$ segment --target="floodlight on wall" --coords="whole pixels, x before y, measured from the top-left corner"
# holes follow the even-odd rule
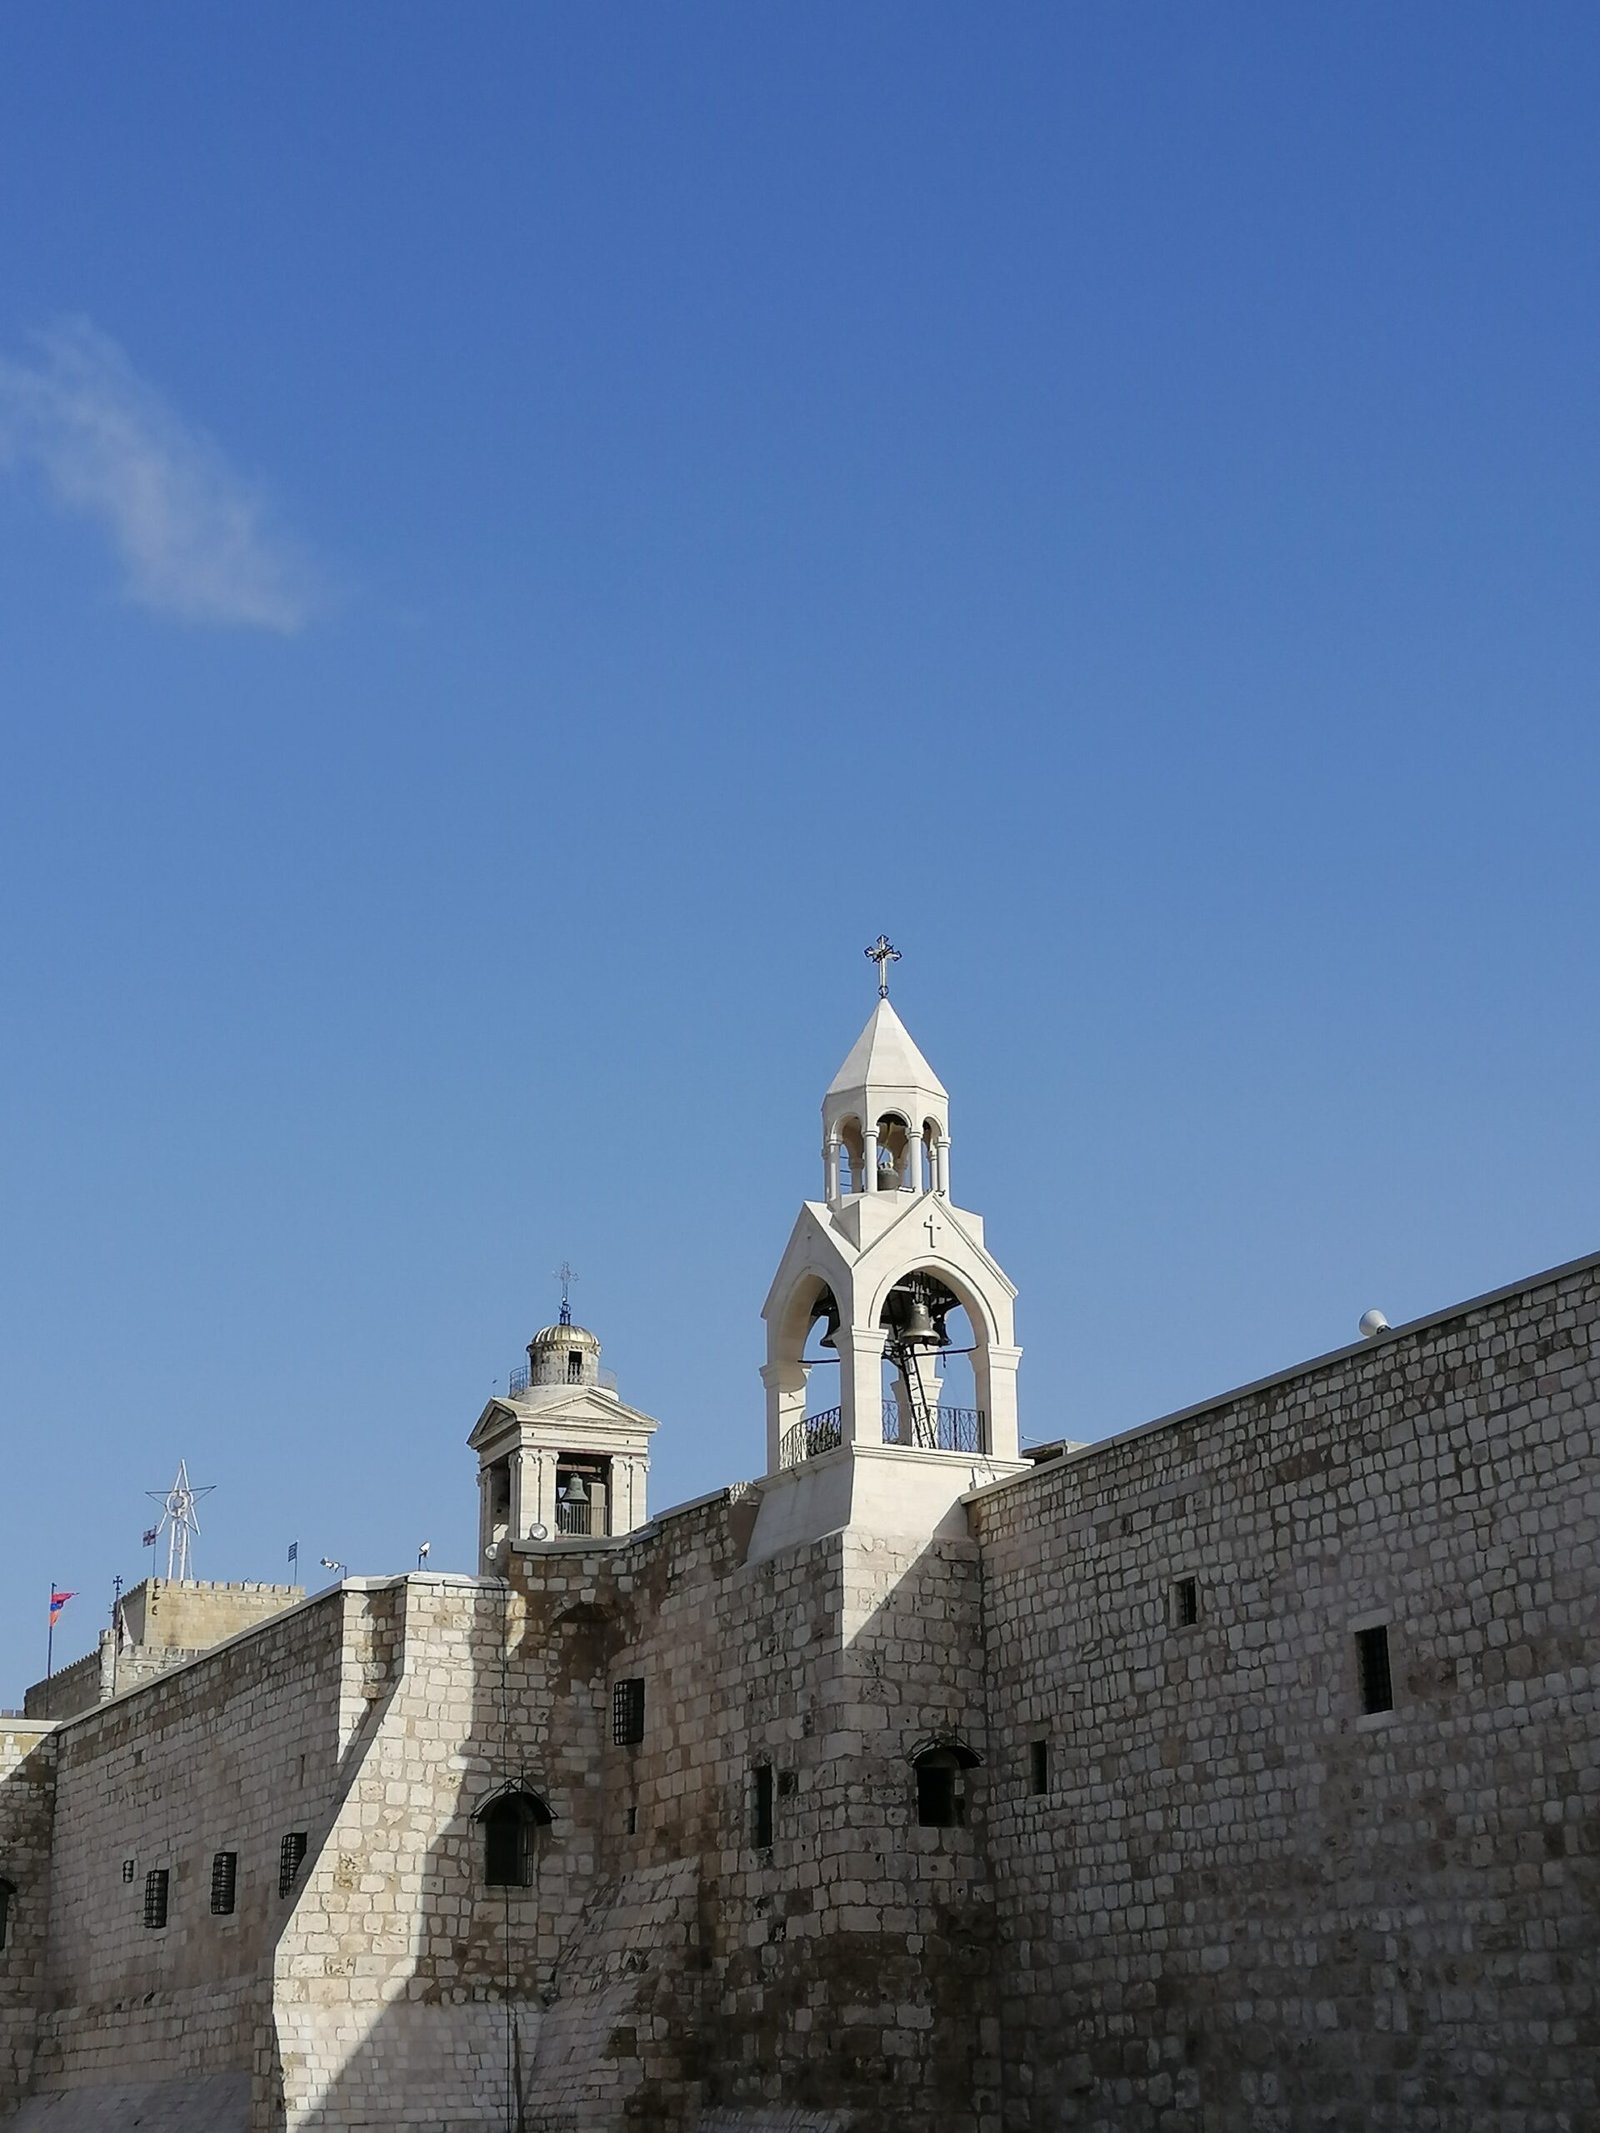
[[[1373,1308],[1364,1312],[1359,1321],[1358,1330],[1363,1339],[1373,1339],[1391,1329],[1388,1319],[1382,1310]]]

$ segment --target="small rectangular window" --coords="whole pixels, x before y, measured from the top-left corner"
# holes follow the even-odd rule
[[[6,1880],[0,1879],[0,1951],[7,1947],[11,1928],[11,1908],[15,1893],[14,1885]]]
[[[757,1764],[752,1771],[753,1787],[752,1840],[756,1850],[770,1849],[774,1840],[774,1773],[771,1764]]]
[[[637,1810],[636,1806],[630,1806],[626,1811],[626,1834],[631,1836],[637,1834]]]
[[[641,1677],[616,1681],[613,1688],[612,1711],[612,1738],[615,1745],[630,1745],[642,1742],[644,1735],[645,1683]]]
[[[237,1853],[233,1851],[219,1851],[213,1855],[211,1879],[210,1910],[213,1915],[230,1915],[235,1911],[237,1867]]]
[[[1169,1623],[1174,1628],[1192,1626],[1198,1622],[1198,1596],[1197,1581],[1191,1577],[1174,1581],[1169,1591]]]
[[[294,1883],[307,1852],[307,1835],[303,1832],[292,1832],[283,1837],[280,1848],[279,1892],[281,1898],[288,1895]]]
[[[136,1866],[135,1859],[127,1858],[122,1862],[121,1873],[121,1879],[124,1884],[131,1884],[135,1878]]]
[[[1046,1794],[1050,1788],[1050,1756],[1048,1739],[1038,1739],[1029,1744],[1029,1788],[1032,1795]]]
[[[149,1871],[144,1880],[143,1923],[146,1929],[164,1928],[168,1921],[169,1870],[158,1869]]]
[[[1394,1707],[1387,1626],[1378,1626],[1355,1632],[1362,1708],[1366,1714],[1388,1711]]]

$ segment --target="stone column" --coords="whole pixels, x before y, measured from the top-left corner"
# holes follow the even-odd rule
[[[1017,1373],[1022,1352],[1019,1347],[980,1347],[972,1357],[977,1401],[985,1417],[985,1450],[996,1459],[1016,1461],[1020,1456],[1017,1393]]]
[[[494,1542],[492,1503],[492,1475],[490,1467],[482,1466],[478,1478],[480,1498],[479,1539],[478,1561],[474,1568],[474,1574],[482,1576],[484,1563]]]
[[[842,1442],[881,1443],[883,1410],[882,1365],[887,1335],[885,1330],[841,1326],[836,1338],[840,1353]]]

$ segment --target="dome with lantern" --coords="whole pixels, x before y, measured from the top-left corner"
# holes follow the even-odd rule
[[[529,1389],[539,1386],[599,1385],[600,1379],[599,1359],[602,1345],[597,1335],[564,1316],[558,1323],[539,1329],[527,1344]]]

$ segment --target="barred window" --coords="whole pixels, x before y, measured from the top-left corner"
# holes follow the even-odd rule
[[[294,1883],[307,1852],[307,1836],[305,1832],[292,1832],[283,1837],[280,1848],[279,1893],[281,1898],[288,1895]]]
[[[219,1851],[213,1855],[211,1878],[210,1911],[214,1915],[231,1915],[235,1909],[238,1854],[234,1851]]]
[[[612,1738],[615,1745],[630,1745],[642,1742],[644,1735],[645,1685],[642,1677],[618,1680],[613,1687],[612,1710]]]
[[[148,1929],[164,1928],[168,1921],[169,1869],[156,1869],[148,1872],[145,1878],[143,1906],[143,1926]]]

